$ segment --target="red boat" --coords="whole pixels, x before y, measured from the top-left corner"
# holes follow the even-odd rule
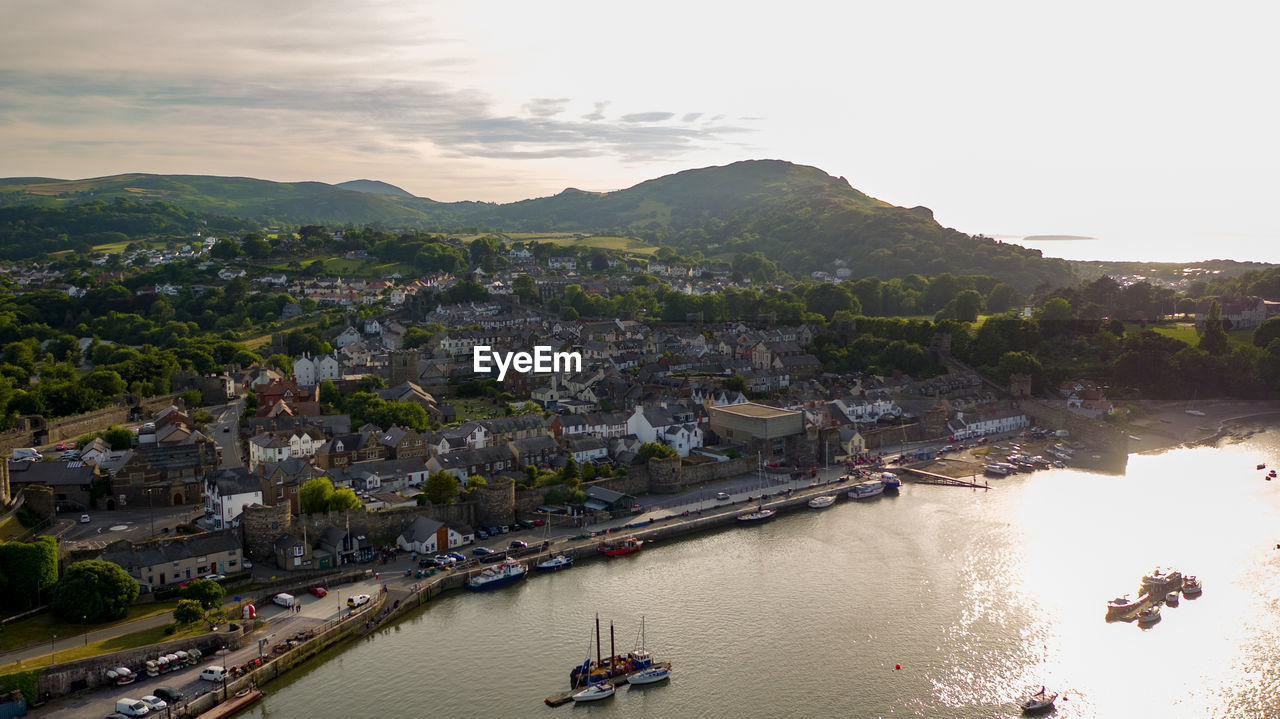
[[[640,551],[643,544],[643,540],[639,540],[634,537],[628,537],[622,539],[605,542],[598,546],[599,551],[610,557],[624,555]]]

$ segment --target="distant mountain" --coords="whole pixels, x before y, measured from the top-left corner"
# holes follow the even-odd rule
[[[356,180],[335,185],[317,182],[282,183],[239,177],[131,174],[72,181],[40,178],[0,178],[0,206],[29,205],[56,207],[118,197],[169,202],[187,211],[290,224],[360,225],[370,223],[441,230],[482,228],[491,231],[577,231],[627,235],[731,260],[742,253],[760,251],[785,271],[801,274],[847,266],[853,277],[948,273],[994,275],[1027,292],[1044,281],[1056,286],[1071,283],[1075,277],[1066,261],[1043,258],[1040,252],[939,226],[926,207],[902,208],[877,200],[816,168],[775,160],[755,160],[686,171],[646,181],[627,189],[604,193],[568,189],[554,196],[503,204],[472,202],[442,203],[414,196],[400,188],[375,180]]]
[[[364,179],[360,179],[339,183],[335,187],[342,189],[378,195],[388,195],[406,198],[416,198],[412,194],[396,186],[382,181]]]

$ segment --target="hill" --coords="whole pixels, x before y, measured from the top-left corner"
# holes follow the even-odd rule
[[[1072,283],[1074,276],[1066,261],[1043,258],[1040,252],[941,227],[926,207],[900,208],[875,199],[816,168],[775,160],[755,160],[685,171],[649,180],[623,190],[601,193],[569,189],[554,196],[503,204],[472,202],[439,203],[379,181],[356,180],[335,185],[317,182],[284,183],[238,177],[131,174],[81,180],[0,179],[0,205],[63,207],[95,200],[120,198],[166,202],[190,212],[224,215],[266,223],[348,225],[379,223],[389,226],[449,230],[466,227],[509,232],[582,232],[635,237],[649,245],[666,245],[729,260],[750,252],[761,252],[785,271],[801,274],[847,266],[854,277],[875,276],[886,278],[939,273],[995,275],[1026,293],[1044,281],[1056,286]]]

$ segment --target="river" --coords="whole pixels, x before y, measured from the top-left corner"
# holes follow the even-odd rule
[[[321,719],[452,717],[604,716],[613,717],[1017,717],[1014,701],[1026,688],[1047,685],[1064,693],[1054,717],[1280,717],[1280,481],[1266,482],[1256,463],[1280,466],[1280,439],[1271,431],[1222,448],[1181,449],[1130,458],[1126,476],[1112,476],[1065,469],[995,480],[992,492],[907,484],[899,496],[786,515],[765,526],[741,527],[647,548],[640,555],[582,566],[487,595],[450,594],[398,624],[324,655],[310,666],[267,686],[268,699],[243,716]],[[568,670],[586,656],[595,613],[601,613],[606,654],[613,619],[619,651],[632,648],[643,614],[649,650],[674,664],[671,683],[642,689],[619,689],[618,696],[596,705],[547,708],[541,699],[567,687]],[[1141,576],[1156,565],[1172,566],[1203,579],[1204,595],[1163,610],[1163,620],[1149,629],[1103,621],[1107,599],[1137,590]]]

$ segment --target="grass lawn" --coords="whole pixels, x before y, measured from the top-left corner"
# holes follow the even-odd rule
[[[131,605],[125,618],[117,622],[93,625],[88,625],[66,622],[48,612],[5,625],[0,637],[5,649],[20,649],[34,643],[47,642],[53,636],[65,637],[83,634],[86,628],[93,631],[171,611],[176,607],[176,601]]]
[[[208,625],[202,621],[172,634],[165,634],[168,625],[162,625],[75,647],[59,650],[52,655],[44,655],[38,659],[25,661],[24,666],[74,661],[83,658],[151,645],[170,640],[197,636],[208,632]],[[18,667],[16,663],[0,666],[0,672],[10,671]]]
[[[1197,346],[1201,335],[1196,329],[1193,322],[1170,323],[1148,324],[1147,328],[1160,334],[1179,340],[1192,346]],[[1228,330],[1228,338],[1231,343],[1241,345],[1248,345],[1252,343],[1253,329]],[[1138,323],[1126,323],[1126,334],[1137,334],[1143,330]]]
[[[92,252],[105,253],[112,253],[116,254],[123,253],[128,245],[134,241],[129,240],[124,241],[96,245],[92,247]]]
[[[2,523],[0,523],[0,542],[7,541],[12,538],[18,537],[24,534],[27,530],[18,520],[16,515],[10,517]]]

